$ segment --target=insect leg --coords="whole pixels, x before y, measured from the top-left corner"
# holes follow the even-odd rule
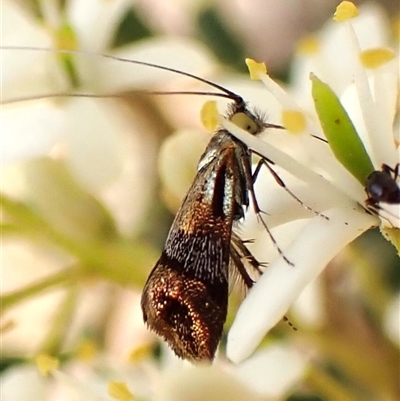
[[[289,265],[294,266],[294,264],[286,257],[281,249],[278,244],[275,238],[265,222],[261,215],[262,211],[259,206],[254,192],[254,179],[251,170],[250,164],[247,160],[243,160],[244,171],[248,185],[250,194],[252,201],[253,207],[255,212],[278,252],[282,257]],[[256,172],[255,177],[256,177],[261,167],[256,166]]]
[[[262,165],[266,166],[277,183],[294,199],[303,207],[310,212],[316,215],[317,216],[325,218],[327,220],[329,220],[329,218],[323,214],[313,209],[307,205],[300,199],[286,186],[284,182],[279,176],[272,168],[268,162],[268,161],[263,158],[261,158],[257,165],[252,177],[253,179],[253,183],[254,183],[258,175]]]

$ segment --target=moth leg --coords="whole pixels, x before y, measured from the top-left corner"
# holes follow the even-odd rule
[[[262,165],[265,165],[272,175],[277,183],[294,199],[304,208],[308,211],[318,216],[329,220],[329,218],[323,214],[313,209],[307,205],[300,199],[286,186],[284,182],[274,170],[266,159],[262,158],[258,163],[254,172],[252,176],[253,178],[253,183],[254,183],[258,175]]]
[[[243,164],[244,168],[244,172],[246,177],[246,181],[249,187],[248,190],[250,193],[254,210],[260,221],[278,252],[280,255],[289,265],[294,266],[294,264],[286,257],[281,249],[278,244],[275,238],[265,222],[261,215],[262,211],[259,206],[255,195],[254,188],[254,182],[253,175],[251,169],[250,163],[244,162]],[[255,179],[258,174],[261,167],[256,166],[255,173]]]

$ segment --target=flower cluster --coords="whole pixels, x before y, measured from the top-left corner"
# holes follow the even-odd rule
[[[379,227],[399,250],[400,205],[379,202],[373,210],[367,207],[366,178],[384,164],[394,168],[400,159],[399,90],[399,56],[393,48],[386,17],[378,5],[369,4],[358,10],[348,1],[338,7],[335,18],[314,35],[302,39],[292,65],[291,84],[286,87],[271,79],[262,65],[249,61],[250,74],[262,84],[234,74],[217,80],[268,114],[269,121],[286,127],[261,138],[251,136],[220,116],[220,123],[257,154],[274,163],[270,165],[284,183],[284,188],[266,168],[261,170],[254,187],[266,223],[290,264],[279,254],[257,218],[249,211],[239,233],[243,239],[256,238],[249,247],[259,260],[270,263],[241,305],[228,334],[225,360],[221,351],[212,367],[193,367],[175,359],[166,347],[154,350],[156,339],[145,330],[139,305],[139,291],[158,255],[158,241],[148,240],[147,229],[159,217],[146,218],[160,205],[149,207],[157,184],[156,151],[165,126],[194,120],[202,99],[158,99],[152,103],[138,94],[141,89],[168,90],[196,85],[159,71],[104,57],[100,53],[127,59],[138,59],[216,78],[219,66],[199,42],[187,39],[165,38],[147,39],[119,48],[111,48],[117,23],[129,8],[130,0],[67,0],[61,13],[55,2],[40,2],[40,20],[10,0],[3,0],[2,97],[2,126],[3,287],[3,356],[12,360],[18,356],[25,364],[11,363],[2,375],[3,392],[8,400],[103,399],[180,401],[191,399],[248,400],[285,399],[298,382],[329,399],[359,399],[359,386],[390,398],[396,393],[393,356],[398,350],[398,301],[377,278],[366,280],[366,259],[350,253],[340,258],[353,261],[358,280],[342,267],[326,270],[340,276],[333,286],[324,285],[316,278],[349,243],[373,227]],[[181,130],[162,142],[157,162],[164,201],[175,212],[190,183],[207,138],[199,128]],[[361,281],[373,296],[362,304],[379,321],[379,334],[355,318],[349,334],[342,320],[353,316],[354,298]],[[269,338],[269,344],[261,343],[266,334],[292,307],[298,332]],[[354,388],[329,375],[317,360],[339,369]],[[348,300],[344,308],[335,308],[322,299],[324,290],[335,300]],[[353,364],[359,356],[371,353],[371,361]],[[324,327],[327,315],[336,322]],[[376,360],[383,361],[377,373]],[[168,112],[158,111],[162,103]]]

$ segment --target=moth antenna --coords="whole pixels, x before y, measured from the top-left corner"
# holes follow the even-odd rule
[[[61,92],[57,93],[43,94],[37,95],[17,97],[2,101],[1,104],[11,104],[20,102],[54,98],[64,98],[71,97],[78,98],[98,98],[102,99],[113,98],[123,98],[126,96],[122,93],[120,94],[102,93],[104,94],[99,93],[97,94],[77,92]],[[186,95],[209,96],[213,96],[231,99],[227,94],[211,92],[195,91],[155,91],[135,90],[131,90],[128,94],[147,95]]]
[[[102,58],[139,65],[166,71],[191,78],[203,83],[223,92],[224,93],[194,92],[148,92],[146,93],[159,94],[182,94],[205,95],[209,95],[231,99],[240,105],[244,105],[244,101],[242,97],[222,86],[209,80],[181,70],[152,63],[105,54],[100,53],[75,50],[51,49],[38,47],[22,46],[9,46],[0,46],[0,49],[5,50],[28,50],[33,51],[57,53],[61,54],[82,55]],[[64,96],[68,97],[68,95],[63,95],[59,94],[51,97],[59,97]],[[81,96],[84,97],[108,97],[106,96]]]

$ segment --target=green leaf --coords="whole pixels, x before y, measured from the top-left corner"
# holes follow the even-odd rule
[[[139,13],[132,7],[127,10],[120,20],[117,28],[114,33],[114,36],[112,42],[112,48],[114,48],[142,40],[153,36],[153,33],[151,29],[141,17]]]
[[[311,74],[310,78],[312,82],[312,94],[315,106],[321,125],[332,151],[339,162],[364,186],[367,178],[374,169],[373,165],[367,153],[363,143],[358,135],[356,130],[346,111],[335,94],[330,87],[313,74]]]

